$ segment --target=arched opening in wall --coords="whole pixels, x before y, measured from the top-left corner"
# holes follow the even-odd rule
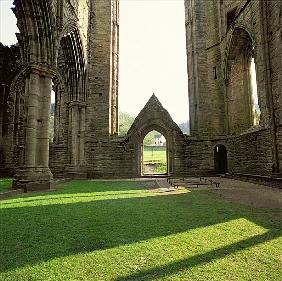
[[[224,174],[228,172],[227,159],[227,151],[225,146],[223,145],[216,145],[214,149],[214,167],[216,174]]]
[[[56,94],[54,90],[54,83],[52,83],[52,86],[53,90],[51,92],[51,100],[50,109],[49,126],[49,141],[51,144],[54,140],[55,130],[55,120],[56,102]]]
[[[167,174],[168,169],[167,160],[168,159],[167,154],[167,143],[166,139],[162,134],[157,131],[150,131],[144,138],[142,142],[141,152],[142,152],[141,162],[142,172],[141,170],[142,175],[160,175]]]
[[[252,112],[252,125],[254,126],[258,126],[260,123],[260,119],[261,113],[258,101],[257,84],[256,68],[255,61],[254,57],[251,57],[250,66],[249,71],[250,69],[250,74],[251,92]]]
[[[160,1],[120,0],[119,3],[120,10],[119,19],[119,67],[118,92],[119,124],[119,134],[123,136],[128,129],[135,118],[154,92],[158,97],[165,109],[167,109],[173,119],[179,126],[183,133],[189,134],[188,80],[187,73],[186,37],[185,22],[185,11],[184,0],[176,1]],[[123,118],[126,112],[128,118]]]
[[[242,28],[235,28],[234,32],[233,32],[229,50],[227,66],[227,101],[228,123],[229,133],[236,134],[241,133],[254,126],[258,126],[260,122],[260,118],[261,112],[260,112],[256,73],[255,54],[255,49],[253,41],[248,32]]]

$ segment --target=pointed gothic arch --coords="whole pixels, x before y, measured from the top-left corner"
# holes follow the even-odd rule
[[[141,165],[142,161],[142,146],[143,140],[147,133],[153,130],[160,132],[165,138],[167,142],[167,172],[169,175],[179,173],[178,163],[177,159],[183,157],[183,153],[182,149],[181,144],[184,138],[184,136],[182,132],[176,123],[172,119],[170,115],[166,109],[162,105],[154,94],[153,94],[149,100],[136,118],[131,127],[127,133],[128,137],[132,138],[135,143],[135,147],[137,151],[137,161],[136,165],[138,165],[137,169],[139,175],[142,175],[142,169]]]
[[[227,113],[228,133],[237,134],[247,130],[253,126],[258,126],[260,122],[260,110],[256,86],[256,69],[255,65],[256,53],[256,49],[253,37],[250,35],[249,31],[242,26],[236,26],[233,30],[233,32],[230,38],[227,49],[224,69],[225,77],[225,82],[227,94]]]

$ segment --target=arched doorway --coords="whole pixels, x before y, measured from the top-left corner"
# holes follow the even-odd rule
[[[214,149],[214,166],[216,174],[224,174],[228,172],[227,161],[227,151],[225,146],[223,145],[216,145]]]
[[[147,133],[143,140],[141,150],[142,154],[141,161],[141,171],[142,175],[163,175],[167,174],[168,169],[167,152],[167,142],[165,137],[159,132],[154,130]]]

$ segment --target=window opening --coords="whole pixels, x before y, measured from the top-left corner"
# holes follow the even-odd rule
[[[252,118],[253,126],[258,126],[260,122],[260,119],[261,113],[258,101],[257,85],[256,72],[256,67],[254,58],[251,58],[250,71],[251,92],[252,108]]]
[[[55,120],[55,115],[56,99],[56,95],[53,89],[51,92],[51,102],[50,109],[49,126],[49,142],[53,142],[54,136],[54,132],[55,128],[54,127]],[[52,85],[53,87],[53,82]]]

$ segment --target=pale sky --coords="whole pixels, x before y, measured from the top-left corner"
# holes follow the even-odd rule
[[[134,115],[138,114],[153,93],[156,95],[162,104],[169,112],[176,123],[186,122],[188,118],[188,86],[186,56],[185,23],[184,0],[120,0],[120,54],[119,77],[119,110],[128,112]],[[0,0],[0,41],[5,44],[9,45],[17,42],[15,34],[18,30],[16,26],[16,19],[11,9],[13,0]]]
[[[120,0],[120,64],[119,87],[119,109],[137,115],[142,108],[154,92],[162,104],[169,112],[176,123],[187,121],[188,117],[188,85],[186,55],[185,22],[184,0]]]
[[[0,42],[6,45],[16,44],[17,40],[15,33],[19,33],[19,31],[16,25],[16,18],[14,14],[10,8],[13,7],[13,0],[0,0]]]

